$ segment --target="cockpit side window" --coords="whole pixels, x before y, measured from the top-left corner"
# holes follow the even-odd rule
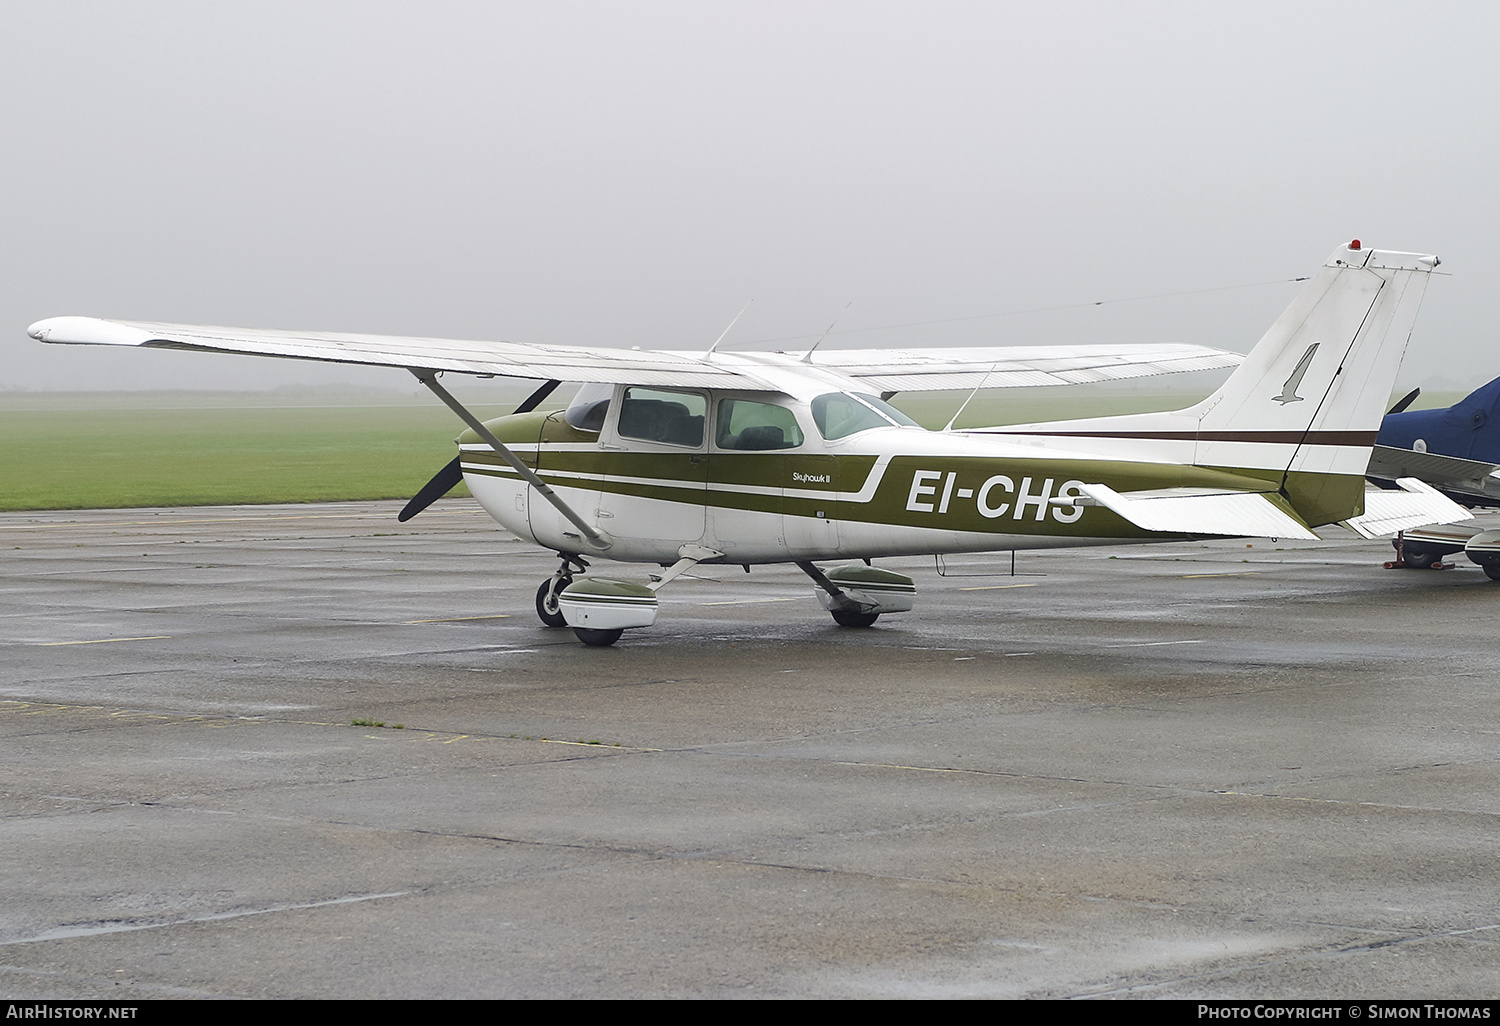
[[[718,405],[715,444],[721,449],[745,451],[767,451],[795,448],[803,443],[803,435],[791,410],[781,406],[744,399],[722,399]]]
[[[830,441],[877,427],[901,426],[920,426],[910,418],[873,395],[841,393],[827,393],[814,399],[811,404],[815,424],[824,438]]]
[[[706,398],[696,393],[677,392],[637,387],[626,388],[622,401],[617,430],[621,437],[688,447],[697,447],[703,444],[706,407]]]

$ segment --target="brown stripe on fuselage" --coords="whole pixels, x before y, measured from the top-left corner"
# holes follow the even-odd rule
[[[1360,447],[1373,446],[1378,432],[1338,431],[1212,431],[1201,432],[1181,431],[1037,431],[1009,432],[997,430],[993,431],[973,432],[1002,436],[1013,434],[1032,436],[1150,440],[1164,440],[1306,444]]]

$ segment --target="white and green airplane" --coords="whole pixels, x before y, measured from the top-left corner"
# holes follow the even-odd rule
[[[913,608],[912,578],[871,565],[874,558],[1226,536],[1316,539],[1311,528],[1342,522],[1370,538],[1408,527],[1467,519],[1468,512],[1417,480],[1404,479],[1401,491],[1366,494],[1363,475],[1436,256],[1363,249],[1357,241],[1336,250],[1247,357],[1184,345],[934,349],[692,353],[242,329],[57,317],[32,324],[29,334],[44,342],[228,352],[407,368],[468,424],[457,456],[401,514],[406,520],[463,479],[486,510],[511,532],[559,554],[559,569],[537,589],[537,612],[547,626],[572,627],[585,645],[612,645],[624,630],[654,624],[659,589],[696,564],[796,564],[811,578],[824,608],[844,627],[868,627],[881,615]],[[885,401],[897,392],[1086,382],[1237,365],[1221,389],[1188,410],[961,431],[925,430]],[[515,414],[482,423],[439,383],[442,372],[546,380]],[[666,567],[646,585],[585,572],[597,557]],[[583,385],[565,411],[544,414],[534,409],[563,380]]]

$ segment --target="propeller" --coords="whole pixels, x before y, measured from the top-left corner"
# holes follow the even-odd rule
[[[462,481],[461,457],[456,457],[433,476],[406,505],[398,515],[398,521],[405,523],[423,511]],[[561,380],[549,380],[539,387],[514,410],[512,415],[529,413],[544,400],[561,384]]]
[[[1388,412],[1387,416],[1405,411],[1420,394],[1420,387],[1414,389],[1397,402]]]
[[[403,523],[416,516],[462,481],[461,457],[456,457],[446,465],[412,498],[398,515],[398,521]]]

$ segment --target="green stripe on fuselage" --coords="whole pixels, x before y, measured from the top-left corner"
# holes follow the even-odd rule
[[[1187,466],[1170,466],[1113,461],[933,456],[900,456],[892,458],[869,501],[855,501],[877,463],[875,456],[817,457],[817,476],[828,475],[832,481],[808,485],[792,480],[793,467],[803,466],[788,454],[566,452],[544,448],[539,475],[553,487],[567,487],[727,509],[949,531],[1135,539],[1154,536],[1104,508],[1052,504],[1067,482],[1104,483],[1119,492],[1180,487],[1262,490],[1270,483],[1254,476]],[[514,479],[518,476],[491,453],[470,450],[463,455],[466,473]],[[768,494],[736,490],[747,483],[781,492]],[[1286,512],[1297,514],[1278,494],[1267,496]]]
[[[793,517],[967,532],[1121,538],[1153,537],[1107,509],[1036,503],[1036,497],[1056,498],[1067,482],[1103,483],[1120,492],[1179,487],[1281,490],[1267,497],[1282,510],[1315,527],[1362,513],[1364,481],[1361,476],[1182,466],[1120,461],[903,455],[891,459],[869,501],[855,501],[878,468],[876,455],[785,452],[624,451],[598,448],[599,434],[575,429],[558,413],[532,413],[491,420],[486,424],[550,485]],[[516,479],[517,475],[494,452],[471,447],[462,454],[467,473]],[[1013,491],[992,485],[985,509],[991,513],[1004,504],[1004,513],[988,517],[978,502],[986,483],[999,476],[1011,479]],[[465,447],[483,444],[470,430],[457,439]],[[925,474],[914,492],[914,474]]]

